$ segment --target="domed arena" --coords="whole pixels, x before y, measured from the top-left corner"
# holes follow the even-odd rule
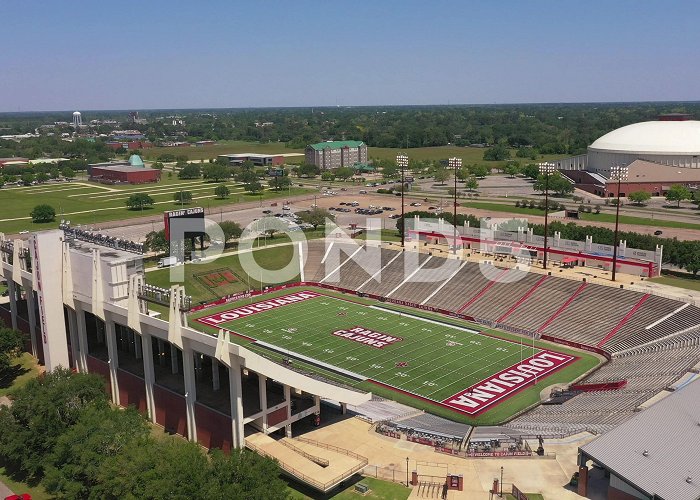
[[[588,148],[588,170],[606,175],[612,165],[628,165],[637,159],[641,159],[663,165],[688,168],[700,168],[700,121],[690,120],[682,121],[650,121],[631,124],[612,131],[604,135],[592,143]]]
[[[636,191],[645,191],[654,196],[664,196],[672,185],[678,184],[691,188],[700,185],[700,121],[690,119],[688,115],[678,114],[660,115],[659,120],[631,124],[614,130],[600,137],[589,146],[586,154],[559,160],[556,167],[580,189],[601,197],[610,197],[617,196],[618,186],[621,196]],[[610,182],[611,171],[612,167],[626,167],[626,181],[619,186],[614,182]]]

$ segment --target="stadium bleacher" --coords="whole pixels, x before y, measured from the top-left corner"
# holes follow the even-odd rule
[[[641,404],[670,387],[700,361],[700,308],[671,299],[638,292],[535,273],[529,273],[424,254],[417,256],[419,271],[406,281],[405,254],[393,250],[381,249],[381,283],[354,262],[344,264],[333,274],[338,286],[402,300],[465,314],[521,331],[538,332],[566,340],[594,346],[598,344],[612,355],[612,359],[580,383],[598,383],[627,379],[627,385],[623,389],[581,393],[559,405],[539,406],[505,425],[514,432],[529,435],[560,436],[585,431],[598,433],[607,431],[632,416]],[[391,401],[374,400],[353,410],[372,421],[411,423],[411,427],[446,434],[443,420]],[[321,262],[324,252],[321,245],[310,244],[306,267],[307,281],[313,273],[316,280],[326,279]],[[503,281],[495,283],[483,274],[502,277]],[[341,262],[352,252],[347,251]]]

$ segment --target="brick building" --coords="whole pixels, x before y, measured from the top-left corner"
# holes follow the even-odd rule
[[[367,146],[361,141],[328,141],[307,146],[305,153],[305,157],[306,163],[312,164],[324,170],[342,167],[351,167],[356,163],[366,163],[368,158],[367,153]]]
[[[109,184],[116,183],[143,184],[144,183],[158,182],[160,179],[161,172],[156,169],[118,165],[116,166],[107,166],[93,167],[90,172],[90,180]]]

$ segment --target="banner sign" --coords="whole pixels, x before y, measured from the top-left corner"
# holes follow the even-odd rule
[[[470,415],[475,415],[483,411],[492,405],[512,395],[537,379],[546,376],[565,365],[574,361],[577,357],[567,354],[544,350],[486,379],[442,401],[441,404]]]

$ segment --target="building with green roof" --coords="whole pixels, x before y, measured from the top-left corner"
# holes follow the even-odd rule
[[[143,161],[139,155],[134,154],[132,155],[131,155],[128,161],[129,165],[133,167],[144,168],[145,166]]]
[[[350,140],[346,141],[329,141],[308,145],[305,151],[306,162],[317,166],[323,170],[339,168],[344,166],[351,167],[357,163],[366,163],[368,158],[367,153],[367,146],[361,141]]]

